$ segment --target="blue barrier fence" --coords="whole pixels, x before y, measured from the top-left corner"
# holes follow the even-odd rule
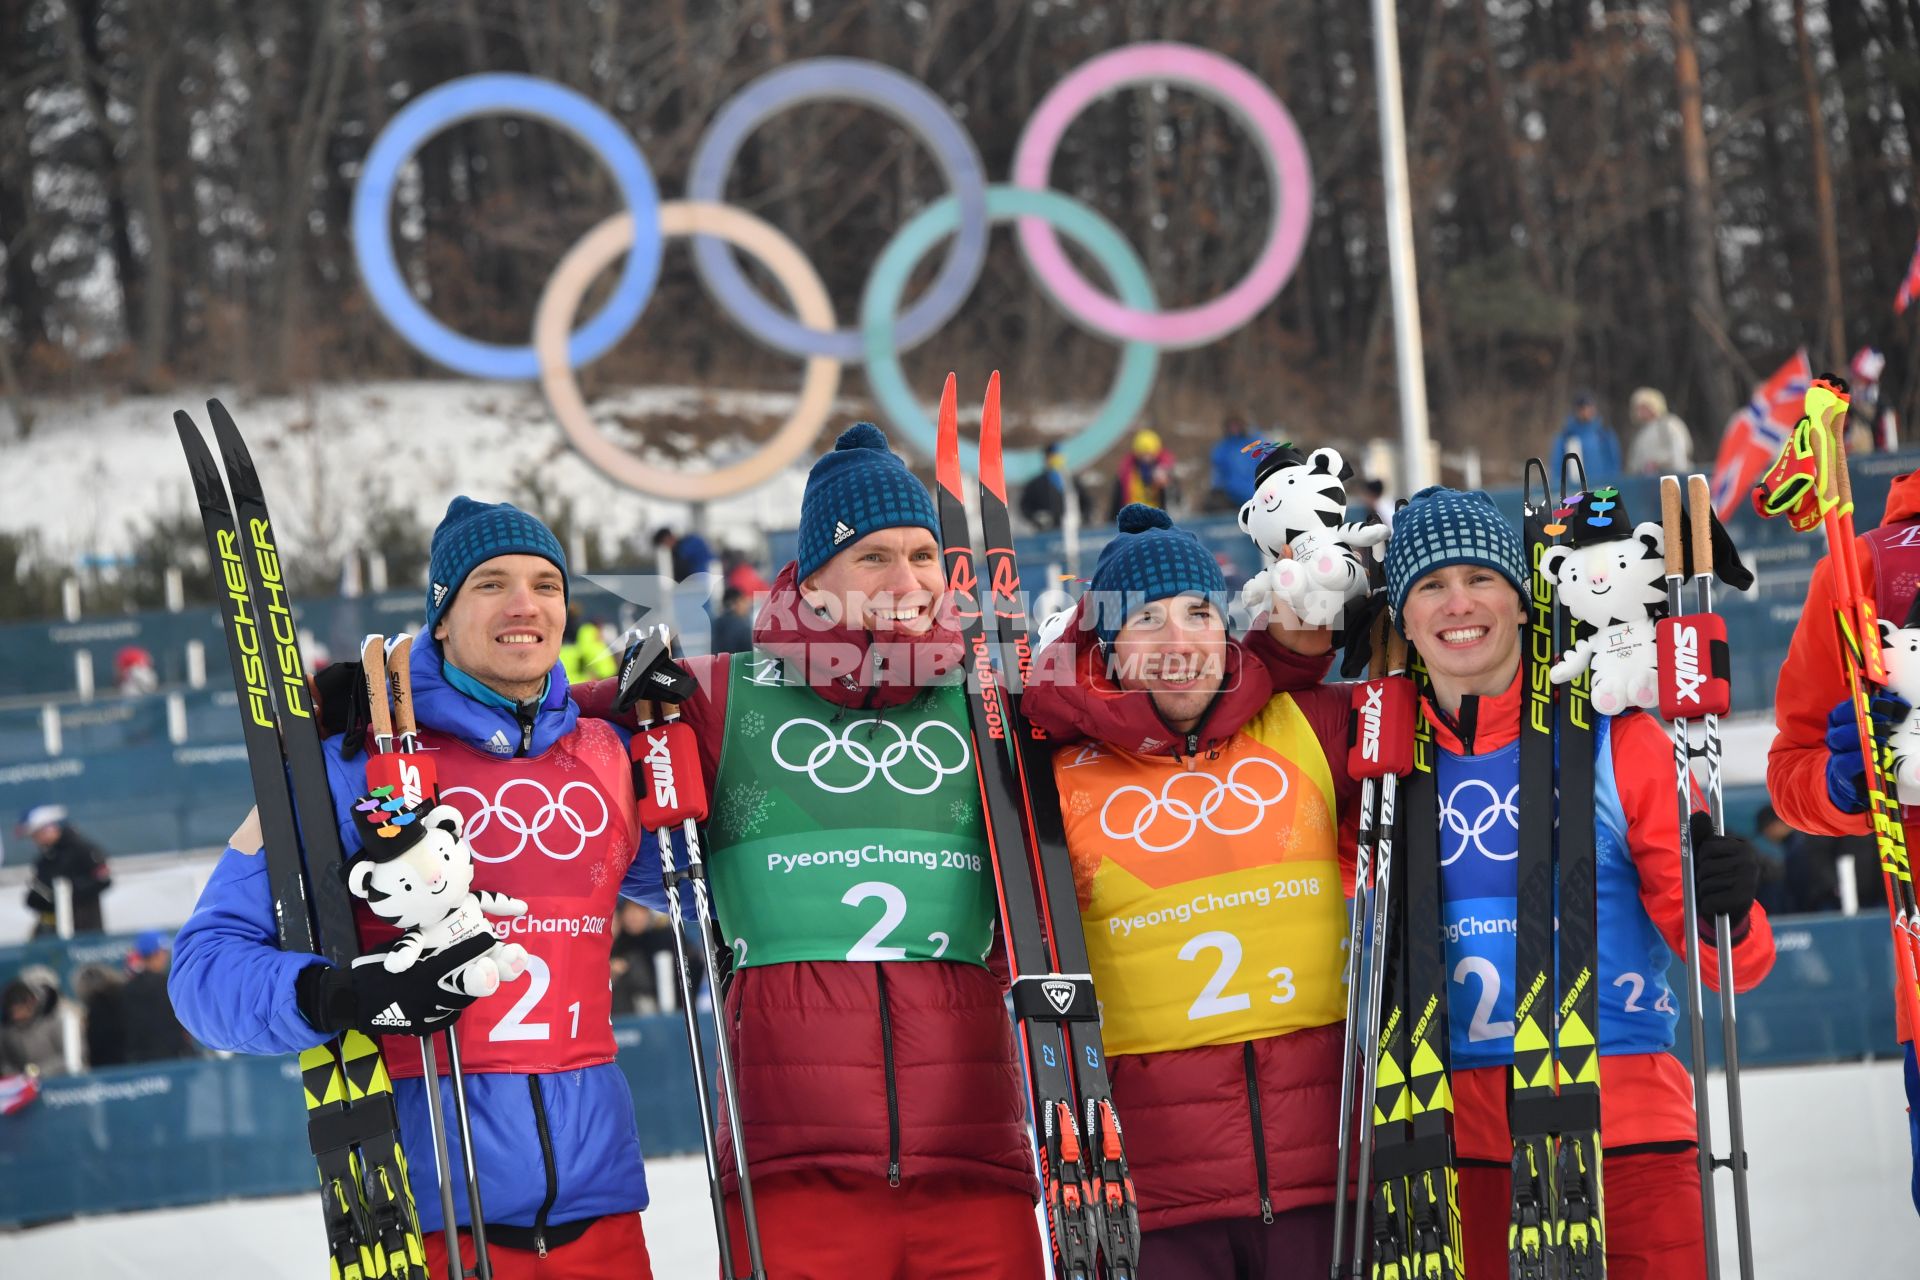
[[[236,1197],[317,1192],[316,1174],[307,1146],[301,1087],[295,1058],[238,1058],[119,1068],[45,1082],[39,1099],[14,1116],[0,1116],[0,1225],[16,1225],[88,1214],[174,1207]],[[701,1144],[683,1024],[676,1015],[616,1021],[619,1063],[634,1093],[643,1151],[651,1157],[699,1150]]]
[[[0,1118],[0,1224],[204,1202],[233,1196],[295,1193],[314,1187],[295,1061],[290,1058],[237,1058],[111,1069],[47,1082],[41,1098],[17,1115]],[[1887,922],[1875,917],[1808,916],[1776,922],[1779,957],[1771,977],[1737,1001],[1743,1066],[1761,1068],[1896,1056],[1892,1019],[1892,957]],[[618,1060],[632,1087],[643,1149],[650,1155],[697,1151],[700,1143],[682,1022],[675,1015],[617,1020]],[[61,943],[43,943],[0,949],[0,978],[32,959],[68,973],[79,963],[111,959],[126,949],[123,939],[94,939],[61,956]],[[1717,1065],[1720,1051],[1717,1003],[1709,996],[1708,1045]],[[1684,975],[1677,964],[1671,976],[1678,994]],[[1677,1053],[1686,1054],[1685,1016]]]

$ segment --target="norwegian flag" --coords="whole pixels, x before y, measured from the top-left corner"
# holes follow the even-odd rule
[[[1920,240],[1917,240],[1914,253],[1911,258],[1904,278],[1896,294],[1893,310],[1896,316],[1902,314],[1920,293]]]
[[[1714,508],[1723,521],[1728,520],[1745,499],[1760,474],[1773,462],[1803,414],[1804,398],[1812,376],[1808,352],[1802,347],[1764,382],[1755,388],[1749,403],[1733,415],[1725,427],[1711,480]]]

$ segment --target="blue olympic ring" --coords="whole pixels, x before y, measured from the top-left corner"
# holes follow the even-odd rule
[[[659,215],[659,198],[653,174],[639,148],[611,116],[583,95],[547,80],[525,75],[501,73],[469,76],[441,85],[409,103],[384,129],[367,158],[354,195],[351,230],[362,278],[375,303],[404,338],[424,355],[457,372],[480,378],[530,380],[539,377],[539,358],[531,345],[492,344],[463,336],[438,320],[415,298],[398,269],[388,219],[398,175],[420,145],[450,126],[474,118],[507,112],[533,117],[570,133],[608,165],[634,223],[634,242],[616,287],[599,312],[569,338],[568,355],[576,367],[592,362],[612,348],[636,323],[657,283],[664,247]]]

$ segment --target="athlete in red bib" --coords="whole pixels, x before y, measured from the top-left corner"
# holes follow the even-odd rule
[[[278,951],[259,835],[236,834],[178,940],[169,988],[183,1023],[211,1047],[250,1053],[294,1053],[348,1027],[376,1033],[396,997],[421,1034],[458,1025],[491,1262],[500,1280],[596,1280],[650,1275],[640,1212],[649,1202],[629,1087],[614,1061],[609,988],[611,917],[622,894],[664,908],[657,852],[636,828],[635,800],[622,732],[606,722],[580,718],[559,662],[567,592],[564,552],[545,525],[510,506],[481,504],[457,497],[433,538],[426,629],[413,643],[410,671],[423,748],[434,753],[441,799],[461,810],[475,859],[474,887],[524,899],[530,910],[494,927],[529,952],[527,972],[478,1003],[434,988],[446,961],[427,956],[408,971],[412,994],[381,984],[381,965],[342,971],[313,955]],[[418,1044],[407,1036],[384,1036],[384,1045],[430,1267],[443,1275],[445,1246]],[[349,806],[367,788],[364,743],[358,734],[327,739],[326,754],[338,825],[350,854],[360,847]],[[360,939],[369,948],[390,941],[394,930],[360,906]],[[467,1197],[455,1194],[459,1225],[467,1227]]]

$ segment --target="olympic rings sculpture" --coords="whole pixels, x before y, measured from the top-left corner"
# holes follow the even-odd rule
[[[1157,796],[1145,787],[1129,784],[1113,790],[1102,807],[1100,815],[1101,830],[1111,839],[1130,841],[1149,853],[1166,853],[1185,846],[1203,826],[1220,836],[1239,836],[1253,832],[1263,819],[1267,809],[1285,799],[1290,789],[1289,776],[1277,762],[1253,755],[1236,763],[1223,779],[1201,772],[1181,772],[1170,775]],[[1116,800],[1133,792],[1147,800],[1126,831],[1117,829],[1108,822]],[[1251,818],[1242,825],[1221,826],[1212,817],[1231,796],[1253,811]],[[1171,821],[1186,823],[1186,832],[1169,844],[1152,844],[1145,837],[1163,814]],[[1239,776],[1243,770],[1256,765],[1267,768],[1278,782],[1277,791],[1267,796]],[[1213,784],[1194,804],[1173,794],[1176,787],[1196,780]]]
[[[992,226],[1011,221],[1028,268],[1056,306],[1080,328],[1125,344],[1114,384],[1091,422],[1063,445],[1069,467],[1088,466],[1117,441],[1151,395],[1160,350],[1203,346],[1242,327],[1272,301],[1298,264],[1311,218],[1311,175],[1304,144],[1285,106],[1257,76],[1220,54],[1185,44],[1152,42],[1122,46],[1076,67],[1042,99],[1017,140],[1011,183],[989,184],[978,148],[944,103],[924,85],[882,63],[821,57],[779,68],[753,81],[720,108],[694,151],[686,200],[662,203],[646,157],[605,110],[572,89],[527,75],[490,73],[455,79],[412,100],[375,139],[356,188],[351,216],[356,260],[373,303],[400,335],[429,359],[472,377],[539,381],[570,441],[587,459],[621,484],[665,498],[702,500],[749,491],[801,457],[826,424],[843,365],[864,363],[883,418],[929,457],[935,430],[904,381],[899,355],[933,336],[964,304],[982,273]],[[529,344],[503,345],[467,338],[438,321],[413,295],[398,268],[388,222],[404,166],[427,140],[459,122],[500,114],[526,115],[569,133],[608,165],[626,209],[600,223],[569,251],[543,291]],[[1068,126],[1089,104],[1118,89],[1147,82],[1171,82],[1215,101],[1252,134],[1267,172],[1274,205],[1262,248],[1245,278],[1215,299],[1185,309],[1159,310],[1145,267],[1122,235],[1092,208],[1047,186],[1051,164]],[[680,473],[646,464],[600,432],[578,391],[577,370],[609,351],[637,323],[657,284],[666,239],[690,236],[697,274],[722,310],[759,344],[807,360],[799,405],[761,450],[710,473]],[[800,250],[769,224],[723,202],[728,172],[752,130],[788,107],[829,100],[860,102],[888,114],[929,148],[951,192],[910,220],[881,251],[863,290],[857,325],[840,328],[816,272]],[[627,261],[601,310],[575,329],[574,314],[594,276],[624,252]],[[791,315],[759,295],[728,247],[758,257],[785,290]],[[907,278],[938,241],[953,241],[936,276],[917,301],[901,310]],[[1084,279],[1063,253],[1061,234],[1081,245],[1107,275],[1111,296]],[[1037,450],[1007,455],[1009,479],[1018,483],[1041,469]]]
[[[556,795],[534,778],[513,778],[504,783],[491,799],[468,785],[443,789],[441,799],[451,804],[455,795],[471,796],[477,804],[470,814],[459,804],[465,818],[464,833],[476,861],[488,863],[510,862],[519,856],[530,843],[549,859],[570,862],[586,850],[589,841],[606,831],[612,815],[603,796],[585,782],[566,782]],[[480,839],[496,821],[507,836],[517,836],[517,842],[508,851],[481,853]],[[537,805],[530,815],[507,804],[508,793],[518,787],[534,791]],[[572,836],[570,853],[548,847],[543,835],[558,822]],[[591,798],[600,811],[592,824],[567,798],[575,790]]]
[[[770,747],[774,761],[786,772],[807,774],[814,787],[835,794],[849,794],[863,790],[878,776],[899,793],[910,795],[930,795],[944,778],[963,772],[973,761],[967,739],[951,725],[939,720],[922,721],[910,734],[892,722],[875,716],[848,721],[840,732],[813,718],[799,717],[786,721],[775,731]],[[782,752],[781,741],[789,731],[802,726],[810,727],[823,735],[800,764],[791,763]],[[866,773],[850,785],[833,784],[820,776],[821,767],[842,756]],[[895,737],[876,756],[870,744],[854,734],[863,724],[890,731]],[[950,737],[959,754],[951,765],[922,737],[931,729]],[[922,786],[895,776],[894,767],[905,762],[910,753],[929,777]]]

